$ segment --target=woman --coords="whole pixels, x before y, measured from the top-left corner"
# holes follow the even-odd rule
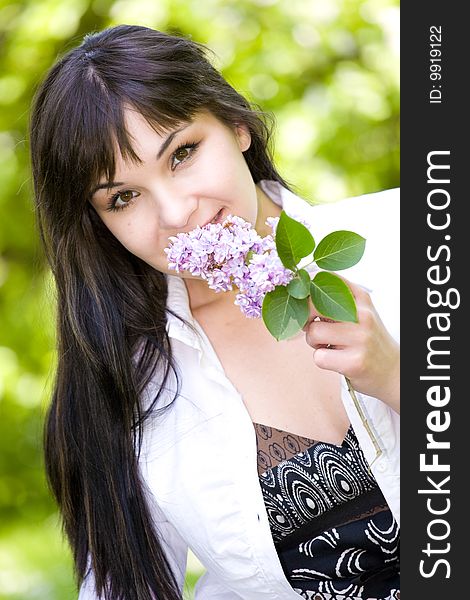
[[[366,286],[382,268],[373,265],[375,247],[387,234],[375,228],[382,212],[395,211],[395,192],[340,203],[341,207],[310,207],[293,193],[275,169],[268,151],[269,129],[262,118],[207,61],[203,47],[191,41],[137,26],[120,26],[91,35],[54,65],[36,94],[31,121],[31,150],[39,229],[58,289],[58,370],[45,436],[47,475],[63,516],[81,590],[80,599],[180,599],[188,545],[208,570],[195,587],[197,599],[271,598],[397,597],[398,581],[398,344],[380,320],[367,290],[351,282],[358,306],[359,324],[319,322],[313,309],[304,334],[276,343],[260,320],[244,318],[233,302],[235,293],[215,294],[202,280],[169,271],[164,252],[169,236],[236,214],[253,223],[260,234],[267,234],[266,217],[280,215],[281,208],[313,221],[315,235],[342,228],[364,232],[373,243],[371,257],[355,270]],[[342,377],[349,377],[370,425],[367,431]],[[381,287],[377,299],[389,298],[389,285]]]

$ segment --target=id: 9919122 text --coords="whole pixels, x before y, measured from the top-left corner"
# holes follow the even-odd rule
[[[442,38],[442,27],[433,25],[429,30],[429,78],[432,83],[432,88],[429,93],[429,103],[434,104],[440,104],[442,101],[442,87],[441,83],[442,79],[442,52],[441,48]]]

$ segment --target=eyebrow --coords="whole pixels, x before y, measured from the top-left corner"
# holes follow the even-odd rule
[[[189,123],[178,129],[173,131],[164,141],[161,146],[158,152],[156,157],[157,161],[161,159],[162,156],[165,152],[172,142],[176,135],[191,125],[193,123]],[[111,189],[125,185],[125,182],[108,181],[103,183],[99,184],[92,189],[91,195],[94,195],[98,190],[105,189]]]

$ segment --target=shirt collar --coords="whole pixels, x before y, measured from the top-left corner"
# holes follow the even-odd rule
[[[183,279],[175,275],[166,274],[168,290],[167,303],[167,309],[170,309],[174,314],[167,311],[167,319],[166,328],[169,338],[180,341],[198,350],[201,350],[201,344],[196,333],[187,323],[197,328],[197,324],[191,313],[188,293]]]

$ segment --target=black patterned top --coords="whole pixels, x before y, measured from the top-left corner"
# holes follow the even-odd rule
[[[273,538],[285,575],[296,592],[303,598],[314,600],[399,599],[399,528],[371,472],[351,425],[341,446],[329,443],[316,441],[260,424],[254,424],[257,437],[259,478]]]

